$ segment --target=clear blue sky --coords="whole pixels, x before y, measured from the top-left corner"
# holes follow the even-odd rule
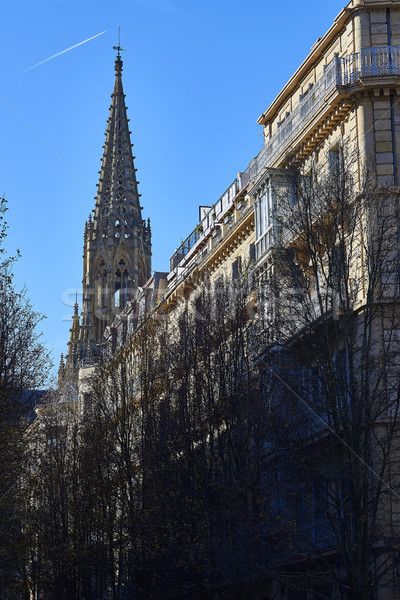
[[[316,39],[324,34],[345,3],[340,0],[316,0],[273,2],[266,0],[27,0],[0,0],[0,100],[1,141],[0,146],[0,191],[9,202],[7,247],[11,253],[18,247],[23,255],[15,269],[17,285],[26,285],[34,307],[47,316],[42,328],[47,345],[53,350],[56,367],[61,353],[66,351],[74,289],[81,289],[83,228],[94,202],[106,122],[114,80],[114,46],[120,24],[124,66],[123,78],[145,217],[151,217],[153,236],[153,270],[168,270],[170,255],[197,223],[199,205],[213,203],[260,149],[263,142],[257,120],[309,52]],[[31,70],[24,70],[106,29],[106,33]]]

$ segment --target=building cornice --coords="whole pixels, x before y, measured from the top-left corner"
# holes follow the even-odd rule
[[[265,126],[275,117],[286,100],[298,87],[301,81],[319,60],[323,54],[336,38],[337,38],[351,18],[361,12],[391,8],[395,8],[400,10],[400,5],[399,0],[373,0],[369,2],[368,0],[352,0],[338,15],[330,28],[322,38],[318,39],[312,48],[310,53],[272,103],[268,108],[257,120],[258,124]]]
[[[311,52],[297,70],[269,107],[257,120],[258,124],[265,125],[274,118],[282,105],[286,100],[297,88],[300,82],[321,57],[326,49],[334,40],[338,36],[352,16],[354,9],[345,6],[336,18],[333,24],[324,36],[317,41],[312,48]]]

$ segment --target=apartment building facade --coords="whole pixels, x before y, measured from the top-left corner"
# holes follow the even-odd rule
[[[350,352],[357,356],[355,371],[359,374],[366,364],[357,362],[363,346],[350,337],[342,324],[349,315],[358,340],[365,337],[365,324],[372,305],[368,293],[368,257],[364,255],[370,247],[358,241],[348,267],[347,278],[357,279],[356,291],[344,309],[334,287],[340,287],[338,277],[333,282],[336,255],[344,250],[349,238],[343,227],[336,227],[332,249],[313,242],[322,271],[327,268],[333,292],[322,287],[317,267],[314,274],[311,254],[299,259],[301,230],[287,226],[300,215],[296,186],[304,198],[315,175],[333,177],[341,175],[346,156],[351,156],[348,166],[352,184],[347,183],[346,208],[355,220],[357,198],[364,188],[365,173],[372,171],[375,184],[395,194],[400,170],[400,0],[352,0],[340,13],[327,33],[314,44],[307,58],[258,120],[264,135],[264,147],[237,176],[220,197],[199,208],[199,223],[173,253],[167,273],[156,273],[145,283],[136,258],[117,256],[135,267],[131,277],[135,282],[135,298],[127,298],[114,323],[108,318],[104,341],[111,355],[122,349],[129,361],[129,345],[143,322],[162,315],[172,319],[193,299],[202,284],[212,287],[221,280],[237,282],[250,271],[257,282],[248,304],[257,302],[258,318],[262,312],[272,332],[270,345],[257,368],[263,379],[282,377],[282,363],[291,365],[286,383],[281,385],[275,400],[283,403],[307,392],[304,403],[307,422],[321,416],[317,409],[310,413],[311,386],[318,366],[328,390],[331,373],[343,383],[335,398],[350,406],[347,378]],[[374,480],[370,485],[375,491],[377,482],[389,492],[384,499],[374,491],[368,502],[376,503],[374,529],[384,532],[364,562],[353,567],[354,579],[348,579],[350,557],[357,558],[350,546],[360,520],[364,529],[369,517],[361,513],[348,518],[349,529],[334,536],[335,506],[327,499],[333,490],[345,496],[345,474],[336,472],[322,481],[323,461],[314,458],[322,455],[333,439],[340,437],[342,424],[335,428],[313,425],[306,435],[306,453],[297,452],[306,463],[313,456],[320,484],[315,485],[316,478],[297,469],[298,463],[284,463],[288,452],[281,447],[278,459],[265,463],[264,483],[269,504],[289,515],[282,527],[265,532],[265,551],[275,554],[255,584],[257,600],[310,600],[318,598],[396,598],[400,596],[396,544],[399,507],[396,474],[391,459],[368,461],[367,470]],[[304,288],[294,292],[277,317],[276,290],[283,268],[276,256],[282,248],[289,250]],[[143,271],[149,272],[149,228],[138,218],[135,233],[141,240]],[[84,412],[90,389],[88,382],[93,372],[92,363],[79,368],[81,408]],[[353,229],[354,239],[360,240],[371,215],[361,197],[359,219]],[[397,339],[397,307],[389,326],[387,312],[381,317],[385,324],[378,333],[379,343],[388,335]],[[74,329],[74,343],[93,329],[89,321],[92,305],[87,301],[84,323]],[[396,437],[397,397],[393,400],[394,412],[379,428]],[[121,218],[112,216],[112,246],[120,247]],[[326,231],[338,215],[336,204],[330,216],[322,215],[321,228]],[[307,318],[300,327],[298,316],[305,314],[304,289],[311,296]],[[291,500],[277,484],[291,477]],[[358,451],[351,466],[357,478],[361,459]],[[376,436],[375,422],[370,421],[367,436]],[[384,360],[397,353],[394,341]],[[285,358],[282,346],[288,346],[293,356]],[[276,335],[282,318],[289,324]],[[289,538],[293,551],[282,551]],[[350,460],[339,450],[336,460]],[[97,251],[95,267],[103,266]],[[290,328],[289,304],[295,325]],[[369,572],[373,562],[379,577]],[[113,292],[125,289],[118,279],[118,290],[114,285]],[[361,393],[356,384],[358,399],[366,389],[365,381]],[[390,306],[396,306],[397,300],[392,293]],[[316,291],[321,305],[315,310]],[[315,199],[322,188],[315,187],[313,193]],[[275,291],[265,283],[273,279]],[[297,378],[300,387],[293,389],[293,381]],[[310,231],[316,231],[312,216]],[[294,305],[293,295],[302,297]],[[311,376],[304,384],[304,372]],[[338,539],[343,541],[343,547],[338,549]],[[301,175],[294,182],[293,172]],[[336,343],[330,342],[333,331]],[[303,475],[308,483],[301,485]],[[321,296],[327,301],[322,307]]]
[[[368,446],[367,439],[385,431],[396,439],[398,402],[392,389],[385,392],[391,399],[389,409],[382,418],[382,394],[367,394],[363,374],[371,363],[359,360],[364,348],[355,338],[367,340],[368,328],[365,324],[371,316],[371,278],[375,268],[368,260],[370,249],[362,236],[373,218],[367,201],[359,201],[357,224],[357,190],[361,198],[368,172],[377,186],[395,191],[398,185],[400,126],[399,86],[400,82],[400,2],[354,0],[342,10],[327,33],[313,47],[309,55],[273,102],[258,119],[264,133],[264,147],[214,205],[200,208],[200,222],[171,258],[168,284],[160,305],[173,310],[188,299],[201,281],[208,276],[214,283],[222,274],[228,279],[236,278],[240,267],[250,263],[258,281],[258,311],[270,312],[271,329],[280,329],[271,302],[262,305],[263,283],[274,273],[275,291],[281,268],[277,265],[276,250],[285,246],[294,249],[303,230],[287,227],[285,219],[296,216],[298,198],[293,198],[292,170],[299,172],[304,183],[316,173],[333,178],[345,167],[351,174],[347,201],[352,208],[354,248],[349,252],[347,234],[334,244],[336,251],[347,253],[347,302],[342,309],[343,298],[337,290],[323,291],[324,303],[315,309],[316,288],[308,276],[312,261],[308,255],[301,265],[302,276],[307,272],[310,309],[308,315],[304,295],[293,311],[296,326],[284,329],[284,344],[291,346],[292,376],[288,378],[290,389],[281,388],[280,402],[284,403],[293,392],[294,380],[310,426],[303,460],[313,455],[316,465],[334,436],[341,437],[344,444],[348,443],[344,426],[332,427],[330,417],[320,413],[309,404],[316,394],[309,389],[325,387],[325,395],[329,396],[330,360],[333,365],[333,374],[344,371],[342,390],[336,393],[336,403],[352,405],[353,415],[345,409],[340,416],[351,420],[360,406],[373,405],[380,425],[371,424],[360,448]],[[367,466],[373,473],[367,505],[347,521],[348,532],[342,530],[336,516],[341,505],[332,496],[358,477],[363,458],[358,454],[354,463],[338,449],[336,458],[351,466],[346,474],[339,464],[332,474],[324,461],[306,475],[295,462],[281,461],[278,475],[266,465],[265,480],[270,502],[289,515],[285,526],[266,533],[268,539],[283,536],[283,542],[274,547],[281,557],[275,560],[274,572],[259,585],[259,598],[397,598],[399,593],[396,547],[399,513],[396,471],[390,456],[395,450],[389,444],[387,462],[383,461],[375,445],[376,455]],[[372,541],[368,558],[361,565],[350,546],[360,547],[368,536],[357,531],[357,521],[369,521],[361,513],[376,504],[376,518],[371,528],[380,539]],[[397,308],[376,335],[374,352],[380,355],[379,344],[397,334],[399,324]],[[309,339],[301,331],[315,329],[313,343],[319,335],[319,349],[330,346],[324,360],[306,358]],[[348,341],[346,328],[331,344],[332,329],[344,321],[343,314],[351,315],[354,338]],[[321,253],[331,258],[318,257],[328,270],[326,281],[337,266],[328,246]],[[354,376],[364,382],[350,391],[348,376],[351,356],[356,364]],[[382,354],[397,362],[398,347],[385,341]],[[338,207],[321,225],[339,217]],[[390,492],[383,496],[376,492],[377,483]],[[397,245],[397,235],[391,224],[392,243]],[[281,363],[277,375],[282,378],[282,358],[277,358]],[[289,522],[296,523],[296,532],[290,530]],[[397,365],[390,377],[398,378]],[[291,299],[283,309],[294,308]],[[296,485],[303,489],[301,493],[292,491]],[[304,372],[309,373],[309,380],[304,384]],[[286,552],[290,540],[293,552]],[[322,190],[315,187],[314,197]],[[387,369],[393,369],[389,359]]]
[[[400,106],[398,97],[400,68],[400,8],[398,2],[353,0],[342,10],[327,33],[315,43],[309,55],[272,103],[258,119],[258,123],[263,127],[264,145],[261,151],[237,177],[216,202],[199,208],[200,213],[198,225],[177,249],[170,261],[167,296],[176,298],[182,290],[181,282],[187,279],[188,285],[195,272],[209,271],[218,276],[219,270],[229,256],[232,263],[241,255],[243,261],[256,260],[256,268],[260,268],[270,247],[279,242],[281,224],[275,218],[276,192],[288,188],[287,168],[294,163],[305,172],[314,164],[320,169],[337,155],[338,148],[345,146],[348,153],[356,152],[356,164],[352,167],[359,183],[367,165],[375,165],[377,182],[383,185],[397,185],[400,162]]]

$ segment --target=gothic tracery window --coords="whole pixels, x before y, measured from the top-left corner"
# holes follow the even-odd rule
[[[128,286],[129,280],[128,271],[125,262],[122,258],[118,263],[118,267],[115,272],[115,283],[114,300],[114,304],[116,308],[123,308],[128,300]]]
[[[118,308],[120,307],[121,295],[121,273],[120,269],[117,269],[115,273],[115,283],[114,302],[114,306]]]

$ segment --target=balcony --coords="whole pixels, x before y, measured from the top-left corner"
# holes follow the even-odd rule
[[[184,259],[188,259],[193,249],[198,247],[199,243],[215,228],[215,224],[220,222],[228,210],[232,209],[233,201],[239,190],[239,184],[236,178],[231,185],[227,188],[218,201],[205,211],[202,219],[197,226],[191,233],[181,244],[170,259],[170,271],[173,271],[177,266],[181,264]]]
[[[362,79],[372,77],[377,77],[400,76],[400,46],[388,46],[384,47],[362,49],[361,51],[339,59],[334,59],[338,61],[337,85],[347,86],[356,83]]]
[[[252,179],[256,179],[265,167],[270,167],[279,155],[290,150],[291,145],[296,138],[324,106],[329,109],[328,98],[334,90],[339,90],[346,92],[345,88],[350,87],[368,78],[378,79],[384,77],[400,77],[400,46],[387,46],[386,47],[368,48],[344,57],[336,56],[329,64],[325,65],[323,75],[308,91],[300,100],[298,105],[278,127],[278,129],[256,157],[251,161],[247,169],[241,176],[243,185]]]

